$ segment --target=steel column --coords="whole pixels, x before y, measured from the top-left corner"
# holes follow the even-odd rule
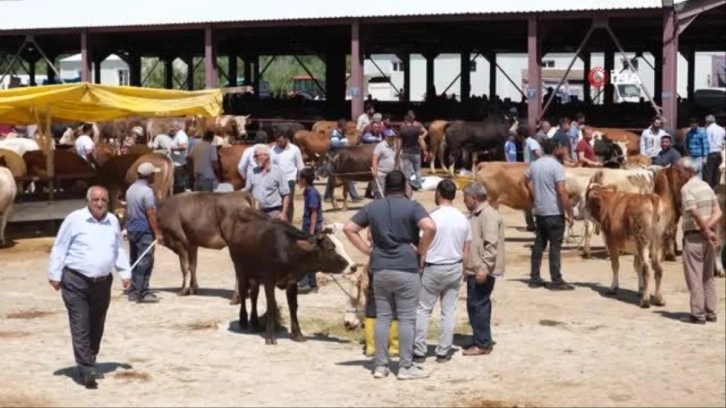
[[[438,54],[431,53],[423,54],[426,62],[426,100],[432,100],[436,97],[435,80],[435,59]]]
[[[583,61],[583,101],[587,104],[591,104],[592,100],[591,87],[589,81],[589,72],[591,69],[591,54],[588,50],[582,53],[581,57]]]
[[[164,85],[166,89],[174,89],[174,79],[173,62],[173,58],[168,57],[164,59]]]
[[[538,35],[538,19],[534,16],[528,17],[528,37],[527,41],[528,47],[528,87],[527,91],[528,103],[528,124],[529,134],[532,135],[536,132],[537,120],[540,116],[542,99],[541,65],[540,64],[540,43]]]
[[[346,80],[346,53],[342,50],[331,50],[326,52],[324,57],[325,61],[325,90],[327,111],[336,117],[346,116],[346,114],[342,108],[345,104]]]
[[[469,100],[471,92],[471,56],[469,52],[465,52],[460,55],[460,101],[464,102]]]
[[[205,69],[205,88],[218,88],[218,65],[216,59],[216,52],[213,35],[213,31],[211,26],[207,26],[205,29],[205,53],[204,57]]]
[[[36,62],[37,61],[33,60],[29,62],[29,73],[28,71],[29,77],[29,82],[30,86],[34,86],[37,85],[36,80]]]
[[[489,100],[493,99],[497,94],[497,74],[496,76],[497,68],[497,57],[495,52],[488,53],[486,58],[489,62]]]
[[[54,84],[57,80],[55,67],[53,66],[55,58],[54,56],[51,61],[47,60],[46,63],[46,71],[47,83],[50,84]]]
[[[260,82],[261,78],[260,69],[260,56],[255,56],[251,63],[252,64],[253,80],[252,84],[254,92],[259,100],[260,94]]]
[[[693,100],[695,89],[695,46],[690,46],[686,51],[685,55],[687,62],[688,69],[687,74],[687,98],[689,102],[692,102]]]
[[[96,58],[93,62],[93,78],[94,78],[93,82],[97,84],[101,84],[102,78],[101,74],[102,72],[101,65],[102,67],[102,61],[97,60]]]
[[[184,61],[187,66],[187,76],[186,80],[187,90],[194,90],[194,73],[195,69],[193,56],[189,56],[184,58]]]
[[[250,56],[245,56],[244,61],[244,74],[243,72],[244,80],[243,85],[247,86],[251,86],[252,84],[252,57]]]
[[[91,71],[91,62],[92,62],[90,53],[88,35],[88,31],[84,29],[81,32],[81,65],[80,69],[81,73],[81,82],[90,82],[91,80],[90,69]]]
[[[238,70],[238,66],[237,55],[233,53],[228,56],[228,70],[227,74],[228,84],[229,87],[235,87],[239,84],[237,82]]]
[[[614,50],[612,46],[607,46],[604,55],[604,69],[608,76],[609,76],[614,68]],[[614,85],[609,82],[604,85],[604,105],[612,105],[614,101]]]
[[[351,118],[354,120],[363,113],[364,101],[364,81],[363,74],[364,70],[361,49],[360,26],[360,22],[356,19],[351,25],[351,83]]]
[[[411,62],[411,57],[410,53],[406,53],[398,56],[402,64],[403,72],[403,98],[402,98],[404,102],[410,102],[411,86],[411,72],[410,68]]]
[[[128,57],[129,73],[129,81],[131,86],[142,86],[142,67],[141,56],[132,55]]]
[[[668,121],[673,128],[677,128],[678,124],[677,111],[677,74],[678,52],[678,38],[677,25],[675,11],[672,9],[666,9],[664,13],[663,22],[664,22],[662,58],[663,67],[662,70],[662,89],[661,98],[662,114]]]

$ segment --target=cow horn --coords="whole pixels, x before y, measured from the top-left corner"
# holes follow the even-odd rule
[[[309,252],[311,252],[315,250],[315,245],[309,241],[307,240],[297,240],[297,246],[304,251]]]

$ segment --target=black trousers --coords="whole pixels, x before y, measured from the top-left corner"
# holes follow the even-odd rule
[[[492,310],[491,295],[493,291],[496,279],[494,275],[490,275],[483,284],[477,284],[475,276],[467,276],[467,310],[470,323],[473,333],[473,345],[487,349],[493,345],[491,331],[491,320]]]
[[[62,297],[68,312],[73,347],[75,360],[82,376],[87,376],[95,372],[96,358],[99,352],[104,329],[106,315],[110,301],[110,292],[113,279],[110,273],[106,279],[95,281],[69,269],[64,267],[62,278]]]
[[[721,153],[709,153],[707,157],[707,161],[702,170],[703,174],[703,180],[709,184],[713,188],[718,185],[720,176],[719,167],[722,161]]]
[[[565,223],[564,216],[560,215],[552,216],[536,216],[536,237],[532,248],[531,267],[531,279],[536,281],[541,279],[540,268],[544,252],[548,243],[550,244],[549,255],[549,259],[550,275],[553,282],[557,282],[562,281],[561,269],[561,250],[565,229]]]

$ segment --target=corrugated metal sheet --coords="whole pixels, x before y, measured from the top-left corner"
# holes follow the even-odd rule
[[[269,0],[265,1],[215,0],[185,2],[177,0],[125,0],[116,2],[100,0],[0,0],[1,30],[30,30],[34,29],[164,25],[195,23],[240,22],[283,20],[297,20],[376,17],[541,12],[584,10],[640,9],[661,7],[661,0],[454,0],[368,0],[364,1],[318,0]]]

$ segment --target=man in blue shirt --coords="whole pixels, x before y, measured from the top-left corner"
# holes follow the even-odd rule
[[[563,155],[560,159],[563,163],[565,158],[568,159],[572,157],[573,148],[569,134],[571,128],[571,124],[569,119],[565,118],[561,118],[559,122],[559,128],[554,135],[553,139],[558,142],[563,150]]]
[[[118,219],[107,211],[109,197],[106,188],[95,186],[89,189],[87,195],[88,206],[72,212],[63,221],[50,254],[48,277],[50,285],[56,290],[61,290],[63,300],[68,312],[73,348],[81,383],[87,388],[94,389],[98,386],[96,380],[100,377],[95,368],[105,324],[105,319],[109,304],[112,281],[111,271],[115,268],[121,279],[124,290],[129,287],[131,275],[129,261],[125,250]]]
[[[510,131],[508,140],[505,143],[504,148],[507,162],[517,162],[517,151],[515,139],[515,132]]]
[[[685,139],[685,146],[687,155],[691,156],[697,168],[697,173],[698,177],[702,177],[703,164],[709,152],[709,146],[708,137],[705,128],[699,126],[699,120],[693,116],[689,121],[690,129],[687,133]]]
[[[304,204],[304,209],[302,221],[302,231],[313,235],[322,231],[323,221],[322,203],[320,194],[314,186],[315,174],[312,168],[306,167],[299,172],[298,179],[298,183],[303,190]],[[298,293],[302,293],[317,292],[316,272],[312,272],[300,278],[298,285]]]
[[[163,245],[163,238],[157,222],[156,211],[156,200],[150,184],[153,180],[154,176],[160,169],[145,161],[137,167],[138,180],[130,186],[126,193],[127,211],[127,222],[126,226],[129,245],[129,250],[132,264],[136,262],[146,250],[150,248],[132,271],[132,281],[127,300],[134,302],[153,303],[158,302],[158,298],[149,291],[149,283],[154,263],[154,238],[158,244]]]

